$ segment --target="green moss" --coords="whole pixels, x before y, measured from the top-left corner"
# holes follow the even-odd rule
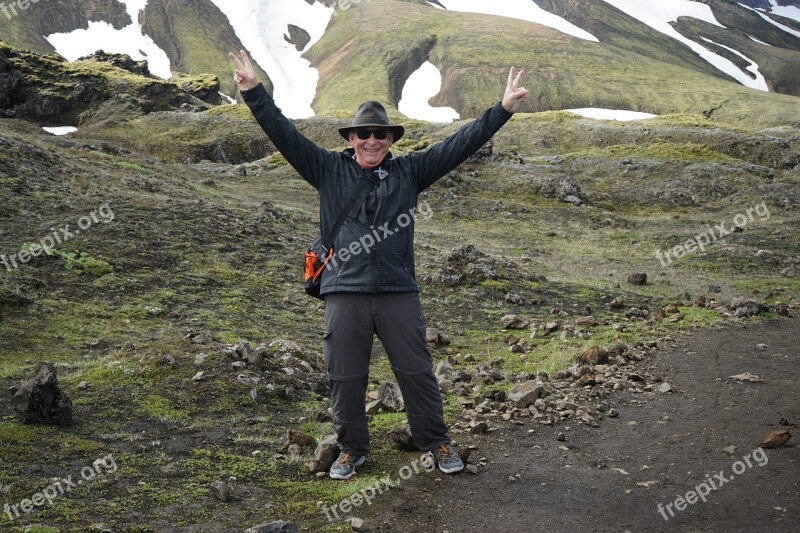
[[[203,113],[206,115],[216,117],[231,117],[252,123],[255,123],[255,119],[252,114],[248,106],[241,104],[236,105],[223,105],[211,108]]]
[[[273,152],[267,159],[268,164],[271,166],[284,166],[288,165],[288,162],[283,155],[278,152]]]
[[[646,145],[630,144],[624,144],[601,148],[594,148],[568,154],[568,158],[605,158],[609,159],[634,158],[652,159],[662,161],[693,163],[700,161],[712,161],[724,163],[733,163],[737,160],[727,155],[714,150],[707,146],[694,143],[677,144],[666,142],[654,142]]]

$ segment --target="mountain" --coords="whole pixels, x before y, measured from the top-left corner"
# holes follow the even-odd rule
[[[628,0],[443,0],[435,1],[413,0],[262,0],[222,1],[117,0],[42,2],[6,15],[0,38],[11,45],[43,54],[57,52],[72,60],[101,48],[108,53],[127,53],[133,60],[148,60],[150,71],[160,76],[209,73],[218,77],[222,94],[235,96],[227,52],[247,47],[259,67],[259,74],[289,117],[349,113],[367,96],[383,100],[397,114],[408,78],[422,68],[419,73],[434,106],[452,109],[448,116],[473,117],[500,94],[504,70],[513,64],[529,71],[525,84],[534,91],[530,111],[592,107],[623,109],[660,114],[676,112],[703,113],[725,121],[767,125],[799,121],[796,100],[777,95],[800,96],[800,1],[665,0],[654,4]],[[404,109],[423,109],[414,118],[433,116],[425,96],[405,102]],[[429,69],[434,64],[441,76]]]

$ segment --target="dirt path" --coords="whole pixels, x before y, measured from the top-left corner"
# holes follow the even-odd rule
[[[620,417],[603,420],[597,429],[569,422],[550,428],[526,420],[525,424],[495,423],[497,431],[468,441],[479,445],[472,458],[486,457],[490,462],[475,475],[446,476],[438,472],[416,477],[357,516],[373,518],[382,530],[462,533],[470,531],[547,532],[574,531],[800,531],[800,429],[789,427],[794,437],[782,448],[759,451],[756,445],[764,434],[779,427],[781,417],[800,426],[800,321],[782,320],[759,325],[733,326],[684,337],[638,364],[671,384],[674,392],[645,394],[615,393],[612,401]],[[716,487],[702,500],[678,511],[675,501],[708,480]],[[761,377],[765,383],[741,383],[729,378],[747,371]],[[566,433],[566,442],[555,440],[558,432]],[[722,450],[735,445],[731,453]]]

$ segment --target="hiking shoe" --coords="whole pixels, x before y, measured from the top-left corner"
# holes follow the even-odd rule
[[[356,474],[355,467],[363,464],[365,460],[365,456],[355,456],[350,452],[342,451],[331,467],[329,474],[330,477],[334,479],[345,480],[349,479]]]
[[[462,471],[464,467],[462,460],[449,444],[442,444],[430,452],[435,459],[441,472],[449,474]]]

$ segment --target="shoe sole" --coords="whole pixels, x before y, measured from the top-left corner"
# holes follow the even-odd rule
[[[329,477],[333,479],[340,480],[348,480],[357,474],[355,467],[359,466],[365,462],[365,457],[360,457],[354,465],[354,469],[352,473],[346,476],[335,474],[329,472]]]
[[[443,468],[440,464],[439,467],[440,471],[447,474],[456,473],[463,471],[464,467],[463,465],[460,467],[456,467],[448,469]]]

